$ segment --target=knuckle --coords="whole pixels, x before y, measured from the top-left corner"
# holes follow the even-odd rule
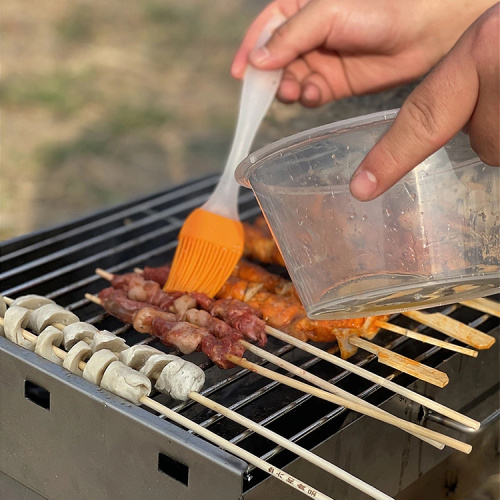
[[[440,140],[440,127],[439,122],[436,116],[436,109],[429,100],[424,98],[414,99],[410,97],[403,106],[404,110],[408,115],[411,122],[415,137],[428,144],[439,144]]]

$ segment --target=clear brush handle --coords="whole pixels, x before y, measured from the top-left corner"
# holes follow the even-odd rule
[[[234,175],[237,166],[249,153],[258,129],[274,98],[282,76],[282,69],[276,70],[259,70],[248,64],[244,74],[239,113],[235,134],[229,155],[223,173],[215,190],[202,208],[206,210],[239,221],[237,202],[238,198],[239,185],[236,181]],[[275,15],[265,27],[258,39],[256,47],[264,45],[278,26],[286,19],[280,13]]]

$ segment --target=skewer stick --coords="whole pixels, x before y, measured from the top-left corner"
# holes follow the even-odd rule
[[[189,397],[201,404],[235,421],[244,427],[248,428],[275,442],[283,447],[304,458],[313,464],[333,475],[340,478],[373,498],[382,499],[389,499],[392,498],[364,482],[354,477],[322,458],[279,435],[267,428],[262,426],[247,418],[215,402],[196,392],[191,392]]]
[[[350,401],[342,404],[342,400],[333,394],[288,377],[253,363],[244,358],[239,358],[233,355],[228,355],[226,359],[237,365],[256,373],[301,391],[309,393],[315,396],[326,400],[338,405],[345,406],[355,411],[364,413],[371,416],[377,413],[368,408],[364,408],[357,403]],[[413,423],[402,420],[398,423],[394,422],[395,425],[406,430],[413,430],[418,431],[424,436],[442,443],[464,453],[469,454],[472,448],[471,445],[441,434],[424,427],[420,427]],[[397,418],[391,415],[392,419],[397,420]]]
[[[396,421],[406,422],[402,420],[352,395],[317,377],[273,355],[243,340],[238,341],[248,350],[280,366],[285,363],[290,372],[311,380],[316,380],[316,384],[327,384],[328,390],[337,395],[336,404],[350,408],[349,402],[355,402],[358,413],[366,414],[384,422],[401,427],[397,425]],[[443,448],[441,441],[431,439],[426,436],[422,436],[420,430],[421,426],[416,426],[409,432],[420,438],[441,449]],[[102,305],[99,298],[90,294],[85,294],[86,298],[97,304]],[[371,409],[369,413],[363,410],[367,408]],[[310,387],[305,384],[304,387]]]
[[[466,301],[462,301],[461,304],[485,313],[489,314],[493,316],[500,317],[500,304],[492,300],[484,298],[475,299]]]
[[[477,357],[478,353],[477,351],[453,344],[425,335],[413,331],[384,321],[376,321],[374,325],[386,330],[417,340],[446,349],[473,357]]]
[[[354,397],[346,391],[341,391],[344,393],[340,395],[340,389],[335,388],[332,384],[329,384],[318,377],[317,378],[316,385],[324,383],[330,386],[330,392],[337,394],[337,396],[348,401],[354,401],[363,407],[368,407],[375,411],[378,416],[378,419],[387,422],[389,417],[394,417],[386,412],[382,411],[359,398]],[[268,360],[267,351],[262,350],[243,340],[238,341],[247,349]],[[96,273],[103,278],[109,281],[113,279],[113,274],[99,268],[96,269]],[[96,297],[86,293],[86,298],[96,303],[100,304],[100,300]],[[296,370],[301,370],[294,365],[290,364],[290,372],[297,374]],[[310,376],[311,378],[315,376],[303,370],[299,376],[306,377]],[[442,449],[441,443],[430,440],[430,444]],[[275,361],[270,361],[276,364],[281,362],[280,358],[275,357]],[[422,438],[422,436],[417,431],[416,436]],[[346,406],[342,401],[341,406]],[[364,410],[359,412],[365,414]]]
[[[376,375],[364,369],[342,359],[336,356],[332,355],[269,326],[266,326],[266,333],[302,349],[345,369],[363,377],[411,400],[421,404],[465,425],[474,429],[479,429],[480,423],[453,410],[448,408],[397,384],[382,377]],[[102,277],[108,280],[113,279],[113,274],[107,272],[101,269],[95,271]]]
[[[392,424],[393,420],[389,421],[390,417],[398,419],[389,413],[346,391],[319,377],[306,371],[299,367],[271,353],[251,344],[243,340],[241,342],[247,350],[260,357],[315,385],[340,397],[349,401],[357,403],[361,405],[365,408],[370,408],[378,414],[377,419]],[[439,449],[444,449],[444,444],[427,438],[423,436],[418,432],[409,431],[411,434]]]
[[[408,311],[401,313],[406,316],[447,335],[473,347],[477,349],[489,349],[495,342],[495,338],[491,336],[440,313],[424,313],[420,311]]]
[[[447,385],[449,381],[448,377],[445,373],[401,355],[387,349],[355,336],[351,336],[348,341],[354,345],[376,355],[379,362],[427,382],[437,386],[441,388]]]
[[[286,484],[300,491],[311,498],[325,500],[333,500],[333,499],[284,471],[269,464],[255,455],[226,440],[218,435],[146,396],[139,398],[140,403],[162,414],[171,420],[194,432],[208,440],[260,469],[277,478]],[[391,500],[391,498],[375,488],[324,460],[310,452],[307,452],[317,458],[317,462],[323,465],[323,469],[328,471],[376,499],[383,500]],[[26,340],[36,343],[38,336],[26,330],[22,329],[21,333]],[[53,345],[53,351],[62,361],[67,356],[67,352]],[[80,361],[78,366],[82,370],[86,367],[86,362]],[[0,315],[0,326],[4,326],[4,319]],[[282,440],[288,441],[280,436],[280,441],[276,443],[283,445]],[[327,470],[324,462],[332,467]],[[198,393],[191,392],[190,397],[194,396]],[[266,437],[271,438],[269,433]],[[205,400],[209,400],[200,395]],[[288,442],[291,446],[293,443]]]
[[[435,411],[467,426],[476,430],[480,428],[480,423],[449,408],[411,390],[401,386],[352,363],[293,337],[282,332],[272,327],[266,326],[266,333],[279,339],[302,349],[343,369],[356,374],[368,380]]]

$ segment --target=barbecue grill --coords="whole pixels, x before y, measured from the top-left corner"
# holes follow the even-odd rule
[[[133,405],[97,387],[0,336],[0,499],[150,499],[171,498],[194,499],[253,499],[304,498],[301,494],[238,458],[147,409]],[[63,225],[1,243],[1,293],[12,298],[30,293],[45,295],[78,315],[81,320],[122,335],[130,346],[143,341],[168,353],[170,349],[120,323],[83,297],[86,292],[96,293],[107,285],[94,272],[97,266],[116,273],[127,272],[137,267],[161,265],[172,259],[178,232],[186,216],[207,199],[219,177],[210,176],[115,207]],[[205,369],[207,381],[201,393],[276,431],[390,495],[413,499],[418,478],[427,476],[444,463],[455,463],[449,447],[440,451],[395,428],[282,385],[238,367],[223,372],[199,352],[185,357]],[[350,361],[483,422],[478,434],[368,381],[271,337],[266,349],[402,418],[439,431],[472,443],[482,441],[481,454],[495,457],[494,438],[498,422],[498,343],[474,359],[382,330],[373,341],[406,356],[447,372],[451,383],[441,390],[378,363],[375,356],[359,351]],[[151,397],[212,431],[303,480],[336,499],[367,498],[362,493],[275,444],[192,401],[179,403],[160,393]],[[443,313],[486,333],[499,334],[498,319],[470,308],[457,304],[441,309]],[[243,220],[251,220],[261,212],[251,192],[245,189],[240,195],[240,213]],[[390,318],[393,323],[451,342],[456,341],[400,315]],[[445,494],[449,478],[437,477],[436,482]],[[275,370],[281,371],[250,355],[246,357]],[[335,351],[335,344],[325,346]]]

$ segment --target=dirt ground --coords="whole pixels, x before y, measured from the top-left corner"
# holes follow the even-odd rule
[[[1,29],[2,60],[0,85],[1,131],[0,238],[6,239],[70,220],[78,216],[222,169],[229,149],[236,120],[240,86],[228,73],[232,58],[249,23],[266,2],[254,0],[186,0],[182,2],[117,0],[48,0],[41,2],[6,0],[2,4]],[[275,102],[254,144],[255,148],[282,137],[314,126],[369,112],[398,107],[408,92],[407,87],[378,95],[344,100],[319,110],[306,110],[298,106],[287,106]]]

